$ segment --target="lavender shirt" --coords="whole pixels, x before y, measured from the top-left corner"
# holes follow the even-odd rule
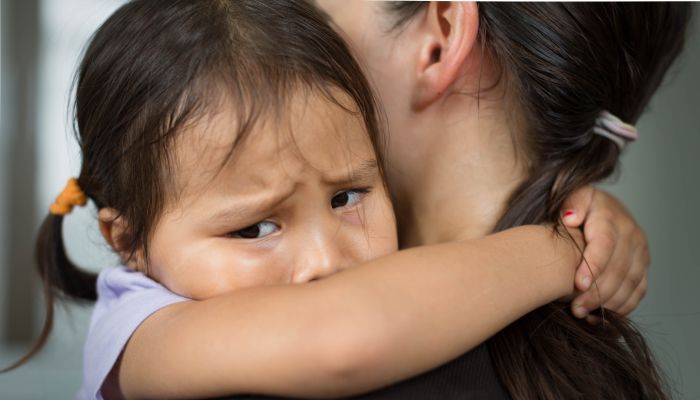
[[[83,383],[77,395],[77,399],[104,399],[99,390],[135,329],[151,314],[164,307],[177,302],[188,300],[171,292],[163,286],[141,273],[132,271],[124,266],[104,269],[99,275],[97,281],[97,290],[98,298],[92,315],[84,349],[83,364]]]

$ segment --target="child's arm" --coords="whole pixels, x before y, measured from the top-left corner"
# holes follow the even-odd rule
[[[121,389],[125,397],[188,398],[243,393],[252,393],[306,397],[333,397],[360,393],[393,383],[428,370],[448,361],[476,346],[525,313],[541,305],[572,293],[575,269],[581,256],[571,241],[553,234],[550,227],[530,226],[517,228],[477,240],[414,248],[380,258],[322,280],[305,284],[254,288],[207,300],[178,303],[156,312],[137,329],[124,350],[118,375]]]

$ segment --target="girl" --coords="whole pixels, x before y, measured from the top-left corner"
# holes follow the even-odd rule
[[[634,138],[633,131],[618,121],[635,123],[682,47],[691,9],[689,4],[486,3],[452,2],[348,2],[318,1],[353,46],[386,109],[390,129],[387,177],[395,202],[401,242],[419,245],[477,237],[518,225],[556,221],[563,200],[576,188],[611,176],[624,144]],[[608,329],[578,324],[555,303],[528,314],[491,339],[481,355],[465,360],[461,368],[483,372],[459,387],[464,398],[473,390],[485,390],[484,398],[550,399],[665,398],[662,386],[643,340],[621,316],[605,312]],[[599,274],[592,263],[604,307],[627,315],[647,290],[643,273],[630,273],[634,280],[616,280],[612,268]],[[573,301],[575,315],[584,315],[595,308],[598,293],[588,291]],[[611,135],[599,130],[613,121],[619,129]],[[623,247],[614,252],[627,253],[631,249]],[[643,245],[635,258],[646,253]]]
[[[368,261],[396,249],[393,217],[381,179],[381,165],[376,156],[377,123],[371,98],[361,74],[343,45],[308,6],[296,3],[135,1],[116,12],[95,35],[80,70],[76,111],[84,162],[79,177],[58,200],[42,230],[38,250],[50,304],[54,289],[78,298],[96,299],[94,278],[79,271],[69,262],[62,247],[61,226],[63,215],[87,196],[97,203],[102,233],[132,271],[120,267],[102,273],[97,286],[100,296],[86,347],[86,380],[82,396],[188,397],[250,392],[304,396],[340,395],[365,391],[424,371],[459,355],[529,309],[571,293],[577,248],[545,227],[523,227],[481,240],[423,247]],[[363,262],[361,266],[319,281],[335,271]],[[426,269],[426,263],[435,264],[440,271]]]

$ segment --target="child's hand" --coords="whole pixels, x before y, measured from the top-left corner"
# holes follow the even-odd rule
[[[583,292],[572,301],[572,312],[579,318],[587,317],[590,311],[603,306],[624,315],[630,313],[639,304],[647,289],[647,275],[649,263],[648,244],[644,234],[624,206],[612,196],[591,186],[587,186],[573,194],[568,200],[563,211],[563,222],[568,227],[578,227],[582,225],[586,244],[583,261],[577,271],[575,281],[576,287]]]

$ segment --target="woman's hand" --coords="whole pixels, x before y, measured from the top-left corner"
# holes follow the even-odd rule
[[[644,234],[626,208],[613,196],[590,186],[577,190],[567,201],[563,211],[563,223],[570,228],[582,226],[586,243],[584,254],[584,260],[577,270],[575,281],[576,288],[583,292],[572,301],[572,312],[579,318],[588,317],[592,323],[596,318],[587,316],[589,312],[601,306],[625,315],[634,310],[646,293],[648,281],[647,275],[650,260],[647,240]]]

